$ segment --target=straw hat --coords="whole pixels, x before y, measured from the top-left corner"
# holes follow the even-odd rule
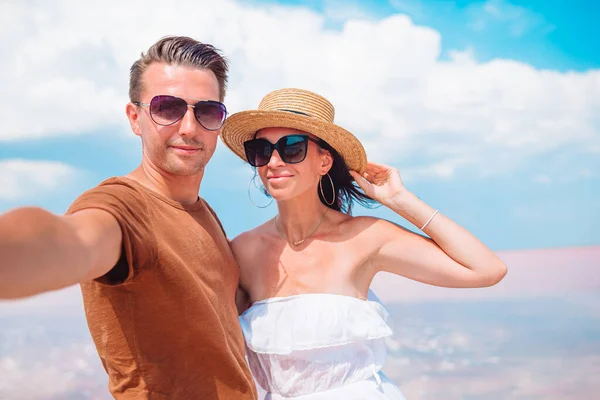
[[[222,128],[221,139],[236,155],[245,160],[244,142],[253,138],[257,131],[264,128],[291,128],[310,133],[325,141],[339,153],[349,168],[362,174],[366,168],[367,160],[365,151],[359,140],[350,132],[334,124],[334,107],[327,99],[315,93],[300,89],[280,89],[267,94],[262,100],[257,110],[244,111],[236,113],[227,118]]]

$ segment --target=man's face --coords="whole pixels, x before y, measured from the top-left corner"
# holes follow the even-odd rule
[[[169,126],[162,126],[155,123],[150,116],[149,107],[139,107],[129,103],[127,110],[131,126],[135,134],[142,138],[144,160],[154,168],[173,175],[182,176],[189,176],[201,173],[215,151],[218,136],[220,131],[208,131],[195,118],[193,109],[189,108],[182,119]],[[170,95],[184,99],[188,104],[192,105],[201,100],[210,100],[219,101],[219,84],[213,72],[209,70],[201,70],[175,65],[168,65],[161,63],[154,63],[148,67],[143,76],[143,89],[139,101],[143,103],[150,103],[153,97],[159,95]]]

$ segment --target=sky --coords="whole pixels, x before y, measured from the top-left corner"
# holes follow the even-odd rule
[[[130,131],[125,115],[129,67],[145,49],[164,35],[187,35],[219,47],[230,61],[230,81],[225,102],[230,113],[255,108],[266,92],[283,87],[298,87],[314,91],[330,99],[336,108],[336,122],[354,133],[363,142],[369,159],[399,168],[407,188],[476,235],[495,251],[600,245],[600,201],[600,53],[597,41],[600,29],[592,20],[600,11],[600,6],[588,1],[559,2],[555,1],[363,1],[187,1],[52,1],[2,1],[0,5],[0,32],[11,40],[2,41],[0,71],[2,129],[0,133],[0,213],[15,207],[37,205],[61,214],[80,193],[111,176],[126,174],[139,164],[141,143]],[[220,144],[206,171],[200,193],[215,208],[231,238],[263,222],[276,214],[276,206],[256,209],[247,197],[252,170]],[[383,217],[415,229],[384,207],[370,210],[357,207],[355,214]],[[254,189],[250,194],[257,204],[269,201]]]

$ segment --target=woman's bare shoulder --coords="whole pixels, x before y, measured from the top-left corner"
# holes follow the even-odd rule
[[[266,238],[272,234],[269,226],[271,223],[271,219],[263,224],[242,233],[237,236],[231,241],[230,245],[236,259],[241,258],[255,254],[261,251],[262,244],[264,244]]]
[[[340,231],[352,237],[360,237],[366,240],[383,239],[389,235],[397,235],[399,231],[409,232],[408,230],[400,225],[391,221],[381,218],[369,216],[349,216],[339,222]]]
[[[365,231],[368,229],[377,229],[383,223],[384,225],[387,221],[376,217],[366,216],[352,216],[344,214],[346,216],[339,220],[339,225],[343,230],[354,233],[354,234]]]
[[[352,227],[356,229],[363,230],[369,228],[377,230],[394,228],[407,229],[396,223],[382,218],[370,216],[351,216],[347,221]]]

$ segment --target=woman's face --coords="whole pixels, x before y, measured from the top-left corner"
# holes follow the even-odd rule
[[[299,163],[291,164],[286,163],[282,160],[278,151],[274,149],[268,164],[256,168],[264,186],[273,198],[278,201],[287,200],[311,192],[317,195],[317,187],[322,176],[328,172],[332,165],[333,160],[329,152],[323,150],[313,141],[309,140],[305,159]],[[282,137],[290,135],[307,135],[315,139],[316,137],[305,132],[289,128],[264,128],[257,133],[256,138],[264,139],[274,144]]]

